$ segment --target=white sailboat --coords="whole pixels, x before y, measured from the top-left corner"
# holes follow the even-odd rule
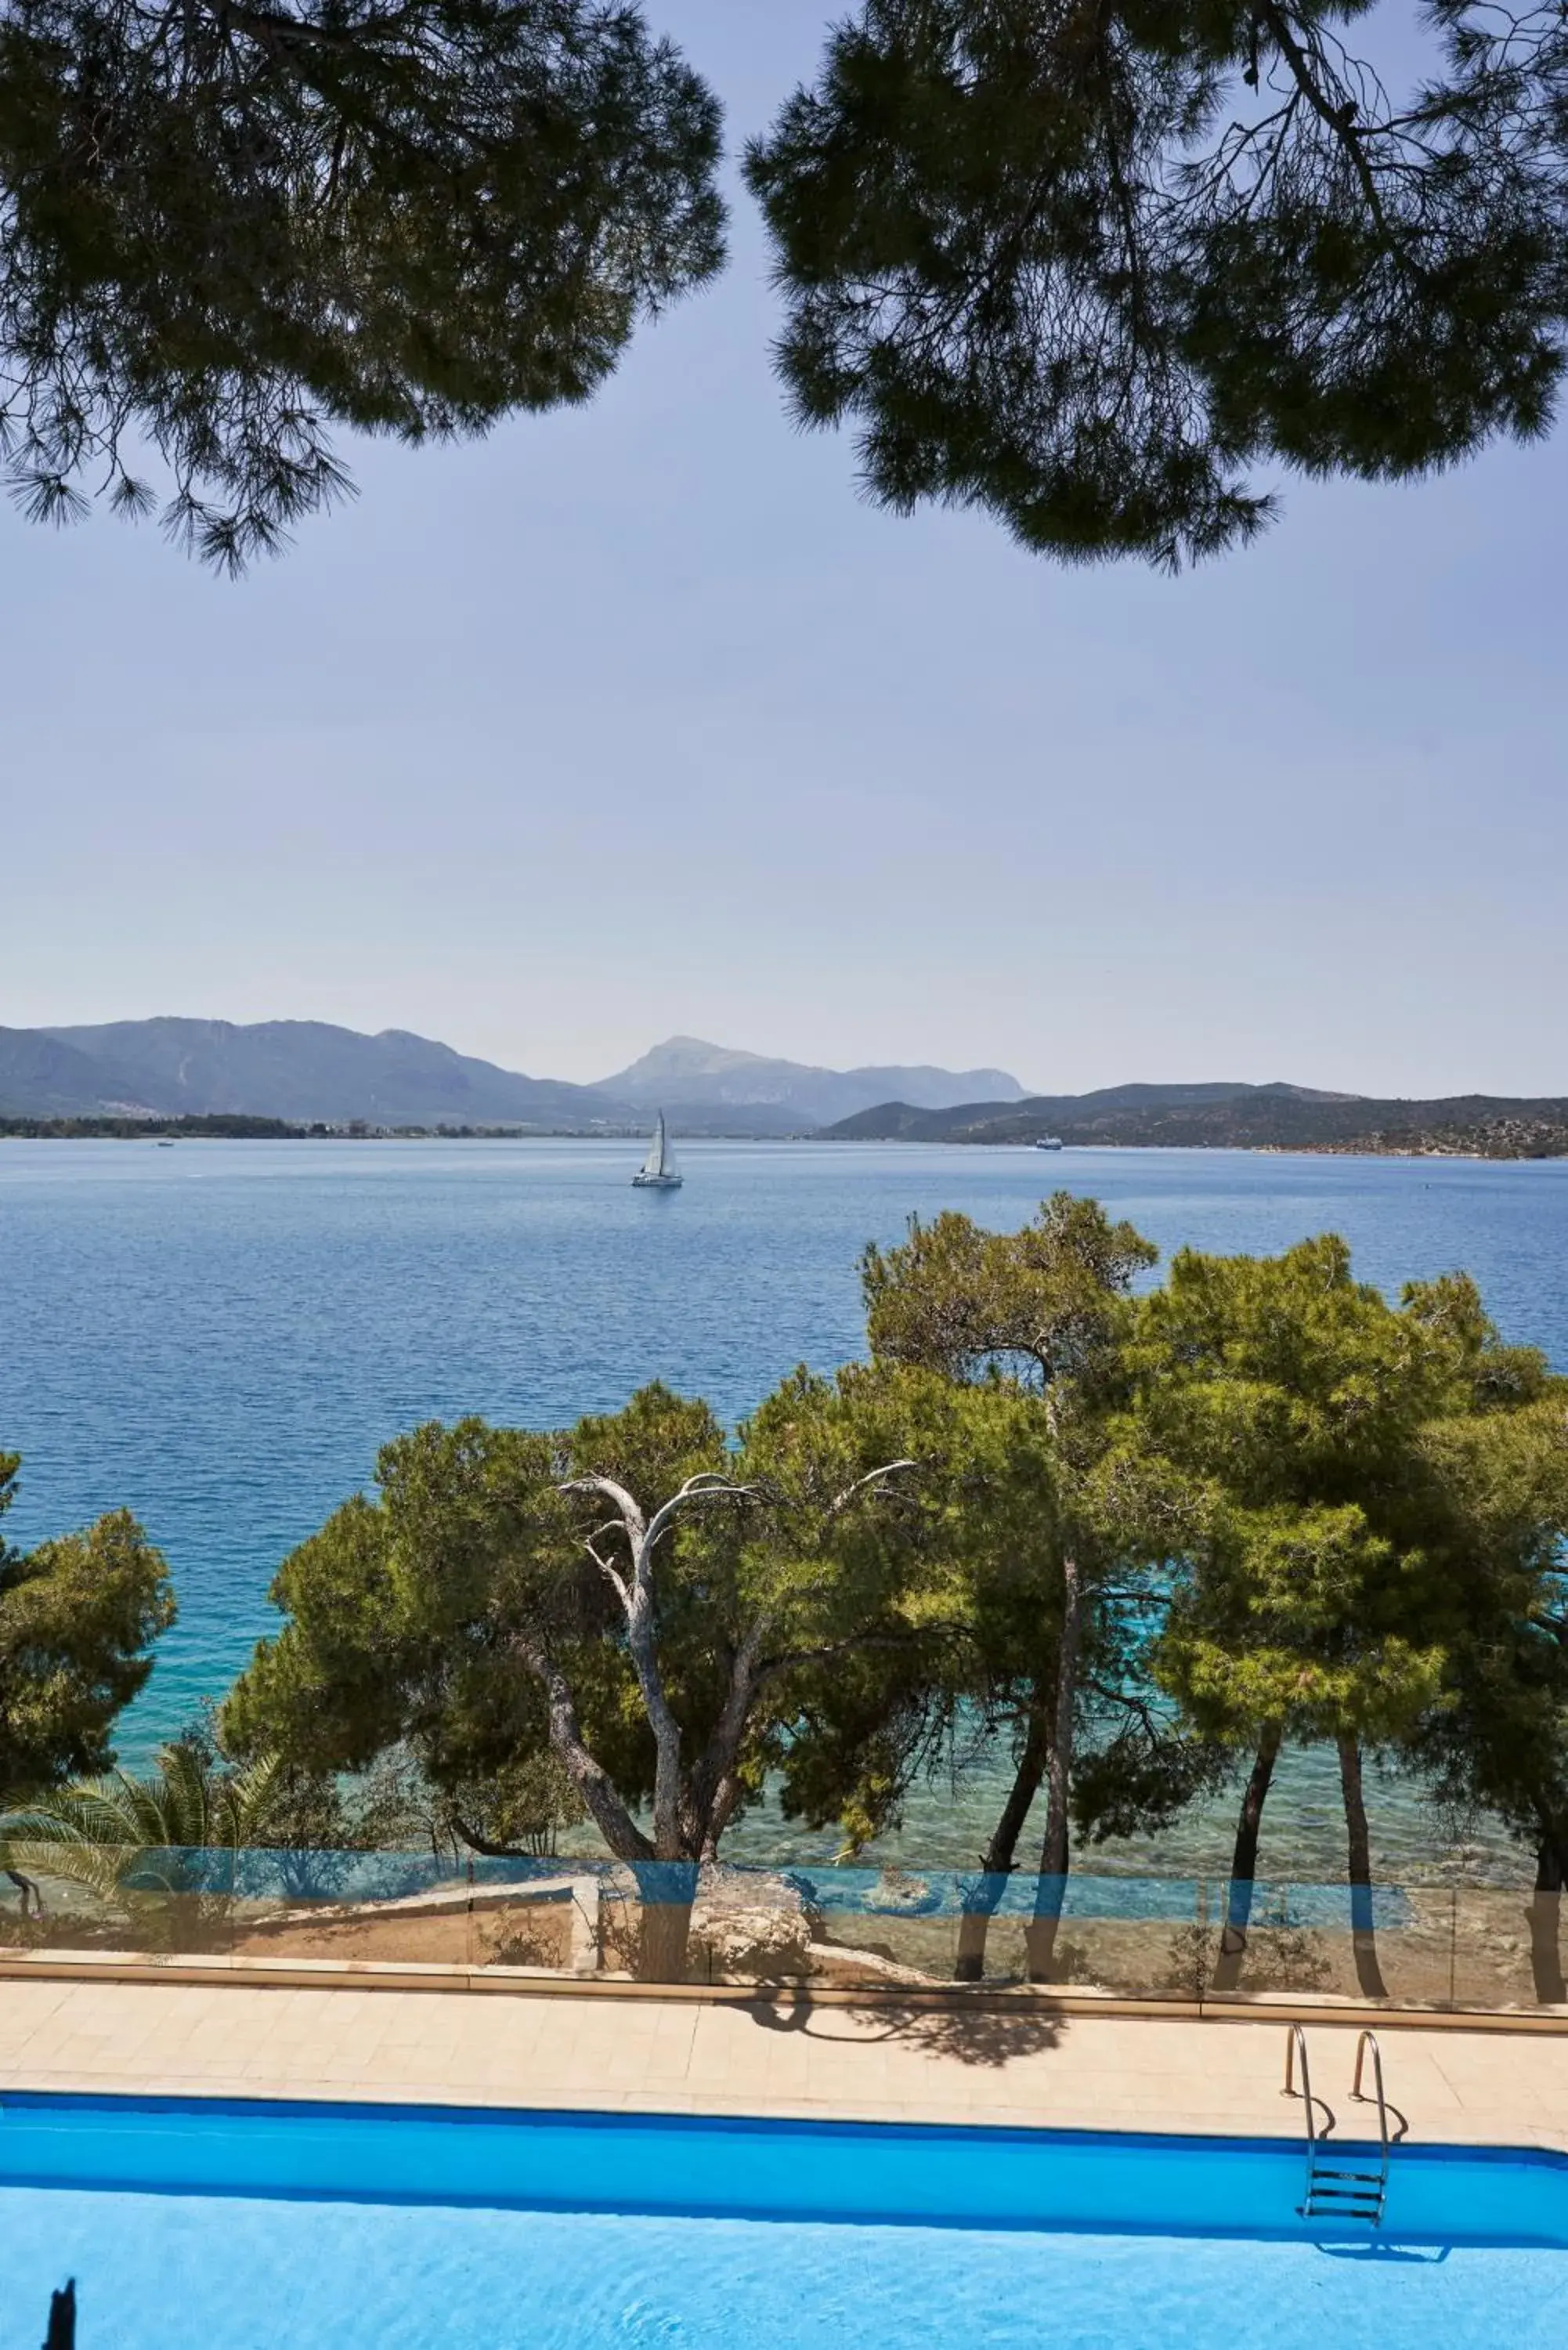
[[[650,1149],[642,1168],[632,1179],[634,1187],[667,1190],[680,1188],[683,1180],[668,1141],[665,1118],[661,1110],[658,1115]]]

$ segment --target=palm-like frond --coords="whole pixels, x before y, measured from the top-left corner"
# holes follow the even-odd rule
[[[76,1782],[0,1816],[0,1866],[54,1876],[82,1886],[106,1900],[125,1893],[205,1890],[201,1855],[237,1853],[254,1833],[272,1792],[279,1766],[277,1757],[265,1754],[236,1773],[216,1773],[190,1747],[171,1746],[160,1750],[155,1775],[142,1778],[120,1770],[100,1779]]]

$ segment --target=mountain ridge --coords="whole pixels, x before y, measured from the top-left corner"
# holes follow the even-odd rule
[[[642,1128],[659,1107],[678,1134],[1027,1144],[1054,1133],[1071,1146],[1166,1146],[1301,1149],[1458,1149],[1500,1156],[1568,1154],[1568,1097],[1471,1095],[1430,1098],[1376,1098],[1274,1082],[1133,1083],[1079,1095],[1027,1095],[1006,1072],[888,1066],[836,1072],[682,1037],[670,1038],[613,1077],[590,1086],[522,1075],[399,1028],[369,1035],[319,1021],[236,1023],[161,1016],[150,1020],[0,1029],[0,1120],[270,1118],[291,1127],[463,1128],[587,1135]],[[947,1099],[865,1098],[889,1076]],[[984,1097],[968,1090],[978,1077],[1017,1090]],[[856,1107],[829,1118],[846,1092]]]
[[[591,1133],[638,1126],[661,1107],[685,1132],[782,1135],[808,1131],[904,1087],[940,1104],[974,1096],[978,1081],[993,1081],[1005,1100],[1024,1091],[1005,1071],[890,1066],[840,1073],[711,1045],[692,1038],[671,1038],[631,1065],[628,1093],[610,1080],[589,1086],[522,1075],[400,1028],[365,1033],[316,1021],[233,1022],[161,1015],[150,1019],[0,1029],[0,1118],[262,1116],[296,1124],[499,1127],[524,1131]]]
[[[1033,1097],[1018,1103],[971,1103],[936,1112],[892,1101],[825,1128],[824,1139],[1029,1145],[1053,1136],[1069,1147],[1164,1147],[1366,1151],[1428,1150],[1509,1157],[1568,1155],[1568,1097],[1512,1097],[1476,1094],[1420,1099],[1341,1095],[1275,1083],[1264,1086],[1131,1086],[1083,1096]]]
[[[324,1022],[291,1021],[243,1024],[162,1015],[148,1020],[0,1032],[0,1111],[32,1114],[17,1068],[26,1059],[16,1040],[40,1037],[87,1061],[95,1079],[91,1098],[72,1103],[67,1114],[88,1114],[133,1104],[153,1115],[253,1114],[307,1123],[515,1125],[546,1130],[566,1123],[588,1130],[615,1122],[616,1105],[590,1087],[513,1073],[407,1031],[389,1029],[369,1035]]]
[[[679,1107],[688,1113],[739,1108],[766,1108],[814,1126],[828,1124],[896,1096],[920,1107],[938,1110],[981,1096],[1004,1102],[1023,1099],[1026,1089],[1006,1071],[988,1067],[956,1072],[931,1066],[867,1065],[841,1071],[721,1045],[688,1035],[672,1036],[601,1082],[605,1093],[649,1110]]]

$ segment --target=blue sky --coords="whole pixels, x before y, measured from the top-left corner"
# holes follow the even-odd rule
[[[57,535],[0,515],[5,892],[0,921],[0,1022],[23,1024],[171,1013],[410,1027],[539,1075],[597,1077],[677,1029],[809,1060],[997,1062],[1050,1090],[1144,1078],[1272,1077],[1381,1092],[1568,1091],[1561,592],[1565,445],[1497,450],[1443,480],[1397,489],[1284,483],[1284,518],[1262,547],[1174,582],[1135,568],[1064,572],[1023,554],[981,517],[881,515],[857,499],[849,441],[796,434],[784,415],[766,355],[774,316],[760,234],[742,196],[725,280],[641,336],[609,390],[587,411],[518,421],[462,450],[349,449],[362,495],[237,587],[205,576],[145,527],[100,519]],[[815,64],[826,18],[822,0],[668,0],[659,16],[722,92],[737,143]]]

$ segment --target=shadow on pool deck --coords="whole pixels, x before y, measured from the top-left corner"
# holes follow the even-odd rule
[[[786,2002],[759,2002],[742,2011],[762,2028],[784,2034],[863,2045],[894,2042],[923,2054],[999,2070],[1014,2060],[1047,2052],[1060,2043],[1064,2019],[1042,2010],[947,2009],[920,2004],[900,2009],[879,2001],[876,2005],[815,2007],[808,1998]]]

